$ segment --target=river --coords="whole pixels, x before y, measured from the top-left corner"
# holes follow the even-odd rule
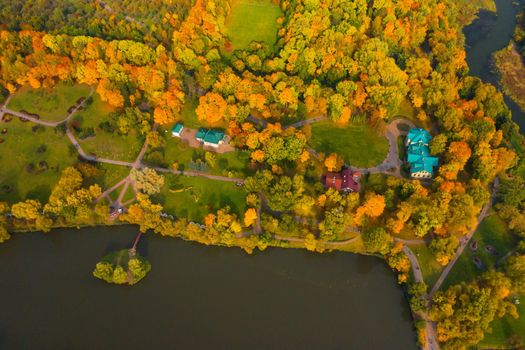
[[[0,249],[0,349],[302,349],[417,349],[412,321],[406,301],[394,275],[380,259],[345,253],[318,254],[289,249],[270,249],[250,256],[236,248],[208,247],[180,240],[148,234],[139,244],[139,251],[151,261],[153,269],[145,279],[133,287],[109,285],[92,277],[91,272],[97,260],[107,252],[130,246],[137,231],[134,226],[56,230],[49,234],[37,233],[17,234]]]
[[[492,64],[492,54],[502,49],[508,45],[513,35],[516,23],[516,16],[519,11],[520,7],[525,1],[499,0],[495,0],[497,8],[497,13],[493,13],[488,11],[480,11],[478,19],[474,21],[471,25],[465,28],[467,60],[471,74],[479,77],[484,81],[499,86],[499,78]],[[525,134],[525,114],[518,106],[518,105],[507,96],[505,96],[505,101],[511,110],[513,119],[520,127],[521,132]]]

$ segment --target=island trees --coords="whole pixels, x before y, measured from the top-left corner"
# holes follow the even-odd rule
[[[92,275],[108,283],[121,284],[127,284],[132,285],[137,283],[146,276],[151,269],[151,264],[143,257],[136,253],[137,252],[133,249],[128,250],[126,249],[106,255],[101,261],[97,263]]]

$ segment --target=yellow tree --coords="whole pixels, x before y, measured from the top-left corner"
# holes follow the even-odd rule
[[[343,160],[335,153],[333,153],[326,157],[324,164],[328,170],[329,171],[339,171],[343,164]]]
[[[203,96],[199,98],[199,105],[196,110],[196,113],[199,120],[203,122],[207,122],[209,124],[216,124],[225,119],[228,109],[228,105],[221,95],[213,92],[210,92]]]
[[[244,215],[244,223],[246,227],[252,226],[256,221],[257,219],[257,213],[255,209],[254,208],[250,208],[248,209],[247,209]]]

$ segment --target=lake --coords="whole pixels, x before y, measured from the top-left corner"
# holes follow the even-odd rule
[[[153,269],[145,279],[133,287],[109,285],[90,276],[95,264],[106,252],[130,246],[137,231],[134,226],[56,230],[51,233],[17,233],[8,243],[0,245],[0,349],[323,349],[417,349],[414,329],[408,306],[394,275],[380,259],[345,253],[318,254],[289,249],[273,249],[249,255],[236,248],[208,247],[177,239],[148,235],[139,242],[139,251],[151,261]]]

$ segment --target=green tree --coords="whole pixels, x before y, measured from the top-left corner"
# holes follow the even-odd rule
[[[362,233],[362,237],[363,243],[367,251],[371,253],[379,253],[384,254],[388,251],[390,243],[392,242],[392,237],[387,233],[385,229],[380,227],[368,229]]]
[[[159,193],[161,189],[164,184],[164,176],[158,174],[154,169],[149,168],[145,168],[141,170],[137,169],[132,169],[130,173],[131,178],[138,190],[139,190],[149,195]]]
[[[516,294],[525,294],[525,255],[516,255],[508,258],[508,260],[505,265],[505,270],[507,275],[512,282],[512,287]]]

